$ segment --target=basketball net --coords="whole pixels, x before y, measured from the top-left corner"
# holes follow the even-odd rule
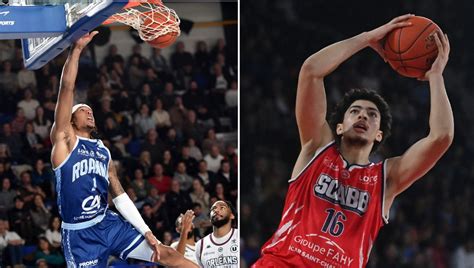
[[[116,22],[122,23],[128,25],[137,30],[141,39],[145,41],[150,41],[169,33],[176,33],[179,37],[180,31],[179,25],[180,23],[180,19],[174,10],[167,7],[159,0],[139,1],[131,0],[121,11],[108,18],[103,24],[108,24]]]

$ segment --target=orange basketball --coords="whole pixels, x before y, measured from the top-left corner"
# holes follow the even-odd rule
[[[438,51],[434,37],[432,34],[436,31],[440,29],[434,22],[427,18],[418,16],[413,16],[406,21],[412,22],[412,25],[396,29],[389,33],[387,36],[384,46],[385,55],[391,67],[400,74],[407,77],[418,78],[423,77],[426,72],[430,69],[432,64],[436,58]]]
[[[178,31],[171,30],[177,23],[174,17],[164,14],[157,12],[152,13],[148,13],[148,15],[143,21],[143,25],[145,25],[149,28],[155,28],[153,29],[159,28],[163,29],[167,28],[171,29],[168,32],[150,41],[147,41],[151,46],[159,48],[165,48],[169,46],[174,43],[179,35]]]

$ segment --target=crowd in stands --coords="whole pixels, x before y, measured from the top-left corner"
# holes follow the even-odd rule
[[[447,1],[417,1],[387,2],[382,5],[377,1],[247,1],[242,7],[241,82],[241,156],[241,207],[240,211],[243,267],[251,265],[259,255],[262,244],[267,241],[276,230],[281,219],[285,195],[292,169],[300,149],[300,145],[294,112],[294,107],[299,69],[307,57],[330,44],[382,25],[398,15],[410,13],[431,18],[448,34],[451,45],[450,58],[444,74],[448,94],[454,111],[455,125],[455,136],[454,141],[447,153],[430,172],[395,199],[390,215],[390,223],[382,228],[371,252],[368,267],[447,267],[462,268],[474,266],[474,214],[469,210],[474,201],[474,174],[471,161],[474,150],[472,135],[474,123],[473,109],[474,95],[471,86],[473,81],[472,68],[474,43],[467,28],[460,25],[473,25],[474,2],[462,1],[453,6]],[[428,84],[402,77],[396,73],[372,49],[365,49],[340,66],[336,71],[324,79],[330,112],[345,92],[352,88],[368,88],[376,90],[384,96],[391,107],[394,118],[391,137],[387,139],[383,148],[373,156],[373,161],[401,154],[413,143],[428,134],[429,95]]]
[[[184,42],[177,42],[172,49],[176,50],[168,58],[163,56],[160,49],[152,48],[145,44],[133,46],[132,54],[127,58],[118,53],[117,45],[109,44],[109,52],[102,62],[97,62],[90,50],[86,49],[81,56],[75,90],[75,101],[89,104],[93,108],[97,130],[93,135],[101,139],[110,150],[122,185],[141,213],[144,219],[160,241],[169,246],[177,236],[174,223],[177,217],[188,209],[193,209],[196,216],[194,224],[200,237],[208,233],[210,225],[209,206],[217,200],[229,200],[237,207],[237,63],[226,60],[237,58],[227,48],[224,40],[220,39],[210,50],[206,42],[200,41],[195,44],[197,48],[194,54],[187,51]],[[61,223],[56,202],[56,189],[54,172],[50,164],[51,144],[49,134],[52,124],[62,68],[67,57],[66,51],[37,71],[24,69],[21,49],[16,42],[0,42],[0,171],[0,266],[22,264],[40,267],[65,267],[64,258],[61,251]],[[147,58],[142,55],[142,49],[152,49],[152,58]]]

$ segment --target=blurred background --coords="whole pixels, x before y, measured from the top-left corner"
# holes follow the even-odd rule
[[[474,96],[470,87],[473,83],[474,77],[472,68],[474,40],[470,35],[469,25],[474,25],[474,1],[394,1],[388,2],[372,1],[309,1],[263,0],[259,1],[242,1],[241,6],[241,150],[241,204],[242,268],[252,264],[258,257],[261,246],[274,232],[278,226],[292,168],[300,149],[294,110],[298,71],[305,59],[313,53],[330,44],[382,25],[398,15],[412,13],[432,19],[448,34],[451,44],[450,60],[444,74],[447,89],[454,112],[456,129],[454,142],[447,153],[429,173],[396,198],[390,213],[390,223],[382,228],[373,248],[368,267],[474,267],[474,235],[470,231],[474,222],[474,214],[470,212],[470,206],[473,202],[473,187],[474,171],[472,167],[474,144],[472,138],[474,118],[473,111]],[[351,58],[325,79],[329,110],[333,110],[334,105],[346,91],[352,88],[368,88],[376,90],[388,101],[394,118],[392,135],[378,153],[372,156],[373,161],[401,154],[413,143],[428,133],[429,93],[428,84],[399,76],[372,49],[365,49]]]
[[[122,185],[158,239],[168,245],[179,237],[175,227],[176,218],[188,209],[194,210],[196,217],[194,221],[197,239],[211,232],[209,214],[210,205],[217,200],[230,200],[236,207],[237,201],[237,18],[237,2],[195,2],[165,1],[166,5],[175,10],[181,19],[181,35],[172,46],[162,49],[154,48],[140,39],[135,31],[124,25],[114,24],[109,27],[100,27],[100,32],[81,54],[74,101],[89,104],[93,109],[99,136],[110,150]],[[55,188],[55,179],[50,164],[51,143],[49,137],[63,65],[68,55],[66,51],[40,69],[33,71],[24,69],[20,40],[0,40],[0,267],[24,267],[66,267],[60,245],[61,237]],[[144,267],[140,262],[132,260],[126,262],[110,257],[110,267]],[[6,232],[15,232],[21,242],[4,239]]]

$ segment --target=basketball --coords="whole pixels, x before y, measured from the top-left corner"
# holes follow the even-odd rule
[[[154,39],[146,42],[152,46],[158,48],[165,48],[173,44],[176,40],[179,35],[179,32],[174,31],[173,28],[176,24],[176,20],[171,16],[167,16],[167,14],[163,14],[159,12],[149,12],[143,21],[143,25],[149,28],[161,28],[165,29],[167,28],[170,30]]]
[[[387,61],[394,70],[405,77],[418,78],[423,77],[437,57],[438,51],[434,37],[432,34],[441,29],[434,22],[427,18],[418,16],[411,17],[407,21],[412,23],[412,25],[396,29],[390,32],[387,36],[385,43],[383,47]]]

